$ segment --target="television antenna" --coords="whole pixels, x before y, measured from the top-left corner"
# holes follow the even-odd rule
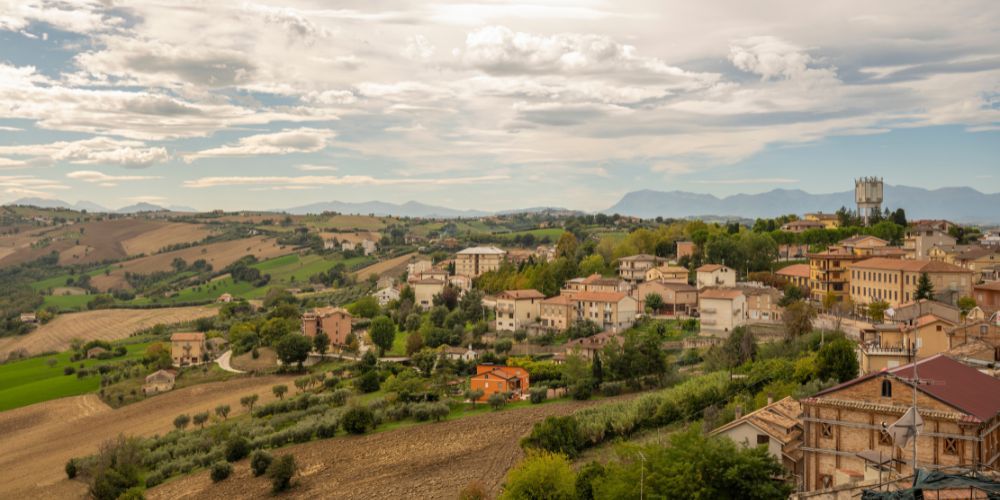
[[[917,472],[918,462],[917,453],[918,449],[917,438],[922,433],[924,426],[923,420],[920,416],[917,404],[917,386],[945,385],[944,381],[929,379],[920,379],[918,372],[918,363],[914,356],[913,369],[913,376],[910,378],[889,374],[894,378],[910,385],[912,389],[912,404],[899,420],[890,425],[882,422],[883,429],[890,434],[894,443],[902,449],[906,448],[907,444],[912,440],[912,460],[914,476]],[[916,352],[915,343],[911,343],[911,349]]]

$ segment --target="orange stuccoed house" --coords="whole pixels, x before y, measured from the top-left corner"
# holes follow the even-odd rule
[[[476,366],[476,374],[470,378],[470,390],[483,390],[483,394],[478,401],[486,401],[493,393],[510,393],[510,399],[519,399],[529,394],[529,373],[522,367],[501,366],[484,364]]]

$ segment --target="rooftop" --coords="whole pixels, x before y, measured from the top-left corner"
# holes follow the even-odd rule
[[[507,253],[503,250],[493,246],[479,246],[477,247],[469,247],[456,253],[459,255],[471,255],[475,254],[482,255],[486,254],[489,255],[503,255]]]
[[[628,296],[627,294],[620,292],[605,292],[585,291],[572,294],[571,300],[579,302],[581,301],[594,302],[619,302]]]
[[[663,258],[652,255],[646,254],[638,254],[630,256],[621,258],[620,257],[619,261],[654,261],[663,260]]]
[[[789,276],[807,278],[810,276],[810,266],[807,264],[795,264],[783,268],[777,271],[776,274],[782,276]]]
[[[897,271],[917,272],[926,273],[970,273],[973,271],[954,265],[939,261],[925,260],[916,260],[896,259],[877,257],[850,264],[849,268]]]
[[[695,270],[698,272],[713,272],[721,269],[726,268],[726,266],[717,264],[705,264]]]
[[[520,290],[509,290],[502,292],[497,296],[500,298],[517,300],[524,299],[544,299],[545,295],[538,291],[533,289],[522,289]]]
[[[706,299],[714,299],[733,300],[743,295],[743,291],[736,289],[711,288],[700,291],[699,298]]]
[[[733,428],[745,422],[749,423],[762,430],[784,444],[800,435],[790,432],[799,424],[802,411],[799,402],[789,396],[780,400],[761,408],[712,431],[712,434],[717,434]]]
[[[205,333],[199,332],[182,332],[180,333],[175,333],[171,335],[170,339],[172,342],[177,341],[177,342],[190,341],[205,341]]]

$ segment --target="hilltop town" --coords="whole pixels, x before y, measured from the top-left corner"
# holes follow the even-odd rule
[[[341,214],[147,212],[120,214],[6,205],[0,213],[0,304],[0,429],[4,429],[3,497],[192,498],[256,497],[286,490],[297,497],[378,498],[537,498],[545,490],[560,498],[690,497],[729,498],[875,498],[915,486],[930,492],[996,495],[1000,436],[1000,233],[996,228],[907,218],[905,207],[882,208],[881,179],[860,179],[856,208],[726,223],[551,211],[443,219]],[[900,432],[912,406],[923,420],[915,436]]]

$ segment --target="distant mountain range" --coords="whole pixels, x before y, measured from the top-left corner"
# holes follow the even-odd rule
[[[278,212],[285,212],[296,215],[311,214],[316,214],[324,212],[334,212],[346,214],[373,214],[377,216],[393,216],[439,218],[480,217],[491,214],[491,212],[472,210],[460,210],[424,204],[416,201],[411,201],[401,204],[397,204],[378,201],[360,202],[356,203],[348,202],[331,201],[316,203],[284,209],[274,210]]]
[[[660,216],[674,218],[712,215],[742,218],[773,217],[785,214],[801,214],[809,212],[834,212],[842,207],[855,208],[854,191],[825,194],[812,194],[799,190],[775,189],[765,193],[755,194],[739,194],[721,198],[707,194],[699,194],[682,191],[662,191],[644,190],[627,193],[620,201],[602,212],[608,214],[618,214],[649,218]],[[908,219],[943,219],[971,223],[989,223],[1000,222],[1000,193],[985,194],[969,187],[945,188],[931,190],[914,187],[885,185],[883,208],[904,208]]]
[[[92,202],[81,200],[74,204],[69,203],[58,199],[34,198],[22,198],[9,203],[9,205],[28,205],[43,208],[54,208],[103,213],[120,213],[125,214],[145,212],[165,211],[184,212],[199,212],[197,209],[184,206],[172,205],[165,207],[148,203],[139,203],[120,208],[116,210],[111,209]]]

